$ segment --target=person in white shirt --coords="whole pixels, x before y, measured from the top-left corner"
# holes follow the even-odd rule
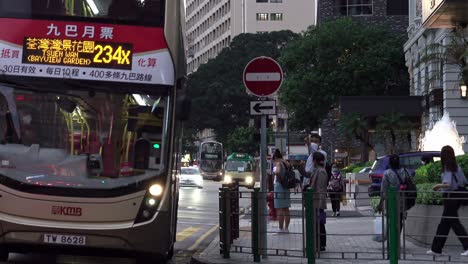
[[[465,228],[460,221],[458,211],[461,206],[461,199],[456,199],[459,194],[456,193],[459,191],[466,191],[465,187],[468,183],[462,169],[457,163],[454,151],[451,146],[444,146],[441,151],[441,163],[442,167],[441,180],[442,184],[436,184],[433,188],[434,191],[442,190],[443,196],[443,208],[442,218],[436,232],[436,235],[433,240],[431,250],[427,251],[427,254],[438,255],[442,253],[442,250],[445,245],[450,229],[454,232],[462,244],[464,252],[461,253],[461,256],[468,257],[468,234]]]

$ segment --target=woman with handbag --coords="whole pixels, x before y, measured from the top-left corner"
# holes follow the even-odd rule
[[[444,146],[441,151],[442,179],[442,183],[438,184],[433,187],[434,191],[442,190],[443,194],[443,212],[441,221],[437,228],[436,235],[433,240],[431,250],[427,251],[427,254],[441,254],[449,233],[450,229],[452,229],[459,239],[463,246],[464,252],[460,254],[463,256],[468,256],[468,235],[465,229],[459,219],[458,210],[460,207],[462,202],[459,198],[463,195],[457,191],[462,191],[466,192],[465,185],[468,183],[461,168],[457,164],[453,148],[449,146]]]

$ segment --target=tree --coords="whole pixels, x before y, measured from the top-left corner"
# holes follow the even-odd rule
[[[256,129],[252,127],[238,127],[231,133],[228,136],[226,147],[227,152],[240,152],[252,154],[259,150],[259,146],[258,142],[255,142],[254,136]]]
[[[311,27],[299,38],[289,45],[280,58],[280,63],[283,67],[286,77],[281,90],[281,101],[287,108],[291,118],[290,123],[294,128],[311,130],[317,127],[326,116],[330,109],[336,106],[340,96],[368,95],[407,95],[409,82],[403,51],[404,36],[398,34],[379,26],[359,24],[348,18],[328,22],[316,27]]]
[[[377,131],[390,134],[391,142],[391,146],[390,151],[391,155],[396,153],[396,140],[398,135],[407,134],[416,126],[410,122],[403,114],[397,112],[393,112],[377,117]],[[409,142],[410,146],[411,149],[411,142]]]
[[[257,34],[242,34],[233,39],[229,47],[224,49],[216,58],[210,60],[205,64],[201,65],[197,71],[189,76],[188,83],[188,95],[192,100],[192,105],[191,118],[186,126],[198,131],[205,129],[214,129],[218,141],[226,143],[229,134],[239,127],[247,127],[250,117],[249,111],[250,103],[253,98],[248,95],[243,85],[242,76],[243,71],[248,62],[254,58],[260,56],[268,56],[275,59],[279,57],[282,51],[291,40],[295,39],[298,35],[290,31],[281,31],[276,32]]]
[[[363,117],[358,114],[354,113],[350,113],[348,114],[342,115],[338,123],[338,132],[343,136],[349,140],[358,139],[361,143],[361,161],[364,162],[368,161],[369,157],[369,149],[375,150],[374,146],[371,143],[369,137],[369,121],[367,118]]]

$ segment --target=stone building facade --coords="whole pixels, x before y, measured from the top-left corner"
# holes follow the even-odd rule
[[[409,14],[409,23],[407,28],[408,40],[404,46],[406,62],[410,76],[410,95],[423,97],[424,112],[421,117],[421,126],[422,132],[421,136],[425,136],[446,113],[455,122],[458,135],[468,140],[468,101],[461,95],[461,87],[463,83],[460,66],[447,60],[423,60],[428,52],[433,52],[432,45],[439,45],[440,49],[444,51],[453,44],[453,41],[460,37],[454,34],[455,30],[468,39],[468,0],[439,0],[435,1],[417,0],[409,0],[410,7]],[[461,140],[454,140],[454,131],[447,130],[434,141],[441,144],[430,144],[430,150],[437,150],[444,145],[451,145],[459,155],[463,151],[468,152],[468,143]],[[450,127],[446,125],[442,127]]]
[[[360,1],[346,0],[317,0],[317,16],[318,24],[328,21],[332,21],[344,17],[350,17],[354,20],[365,24],[380,25],[390,28],[394,32],[405,34],[408,26],[408,0],[364,0]],[[349,162],[353,163],[360,160],[360,141],[347,139],[339,134],[337,125],[338,119],[337,115],[330,113],[324,120],[321,125],[320,129],[322,133],[322,144],[324,149],[328,152],[332,152],[337,161],[345,165]],[[388,154],[390,151],[390,145],[385,136],[373,134],[370,134],[370,141],[375,147],[378,155]],[[397,149],[402,152],[406,151],[413,150],[406,142],[406,136],[403,136],[397,140]]]
[[[405,33],[408,26],[408,0],[365,0],[361,1],[345,0],[318,0],[318,21],[319,23],[330,20],[334,20],[346,16],[350,16],[357,21],[369,24],[376,24],[390,27],[393,30],[397,32]],[[360,4],[354,4],[358,2]]]

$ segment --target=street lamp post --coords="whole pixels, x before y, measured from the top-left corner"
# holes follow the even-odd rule
[[[467,99],[467,84],[466,84],[462,82],[460,85],[460,94],[462,99]]]

